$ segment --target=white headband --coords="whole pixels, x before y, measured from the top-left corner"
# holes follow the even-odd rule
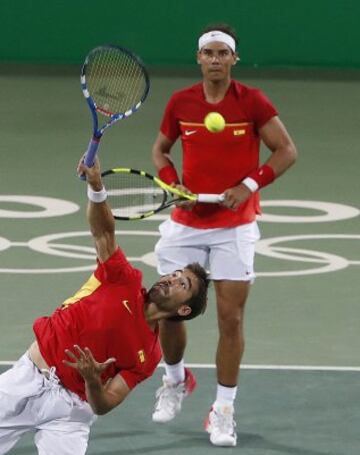
[[[235,40],[229,35],[221,31],[214,30],[206,33],[202,35],[199,39],[198,44],[198,49],[200,50],[206,45],[211,42],[220,42],[224,43],[229,46],[232,51],[235,52],[236,46]]]

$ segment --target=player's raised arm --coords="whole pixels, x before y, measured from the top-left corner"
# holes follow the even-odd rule
[[[87,210],[87,217],[92,235],[93,235],[98,258],[103,262],[107,260],[115,251],[117,247],[115,236],[115,222],[109,206],[106,201],[107,194],[102,182],[99,161],[96,159],[93,167],[89,168],[81,162],[78,167],[78,173],[84,173],[88,184],[88,196],[89,200]]]

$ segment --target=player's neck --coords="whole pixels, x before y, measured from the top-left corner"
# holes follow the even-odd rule
[[[156,331],[158,325],[158,321],[162,319],[166,316],[168,315],[168,313],[164,311],[159,310],[156,304],[149,302],[144,305],[144,313],[145,319],[151,330]]]
[[[204,79],[203,82],[203,87],[205,99],[207,102],[213,104],[218,103],[223,100],[228,90],[231,83],[230,77],[222,80],[213,81]]]

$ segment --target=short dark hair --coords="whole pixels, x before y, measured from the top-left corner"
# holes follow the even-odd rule
[[[235,41],[236,45],[238,45],[238,39],[235,30],[229,25],[225,23],[219,23],[215,24],[210,24],[203,29],[200,35],[201,36],[205,33],[216,30],[221,31],[231,36]]]
[[[205,312],[207,304],[207,293],[210,281],[208,274],[204,268],[198,263],[191,263],[184,268],[190,270],[197,278],[199,288],[197,293],[192,296],[188,301],[184,302],[184,304],[190,307],[192,311],[189,315],[185,316],[176,315],[169,318],[168,319],[173,321],[190,320],[201,314]]]

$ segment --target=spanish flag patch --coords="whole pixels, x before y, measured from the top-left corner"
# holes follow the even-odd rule
[[[145,361],[145,354],[143,350],[139,350],[141,351],[138,351],[138,356],[141,363],[144,363]]]
[[[233,130],[233,135],[236,136],[240,136],[245,134],[246,132],[246,130],[245,129],[241,129],[239,130]]]

